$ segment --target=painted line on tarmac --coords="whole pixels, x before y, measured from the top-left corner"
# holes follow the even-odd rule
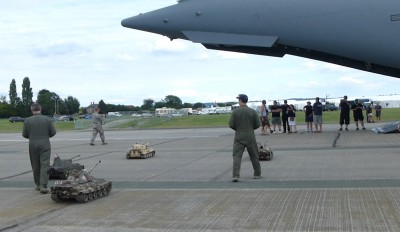
[[[400,179],[386,179],[356,180],[289,180],[281,181],[277,180],[269,181],[265,181],[265,178],[254,180],[250,178],[242,178],[236,183],[231,182],[231,180],[215,181],[136,181],[112,181],[113,189],[154,189],[163,190],[180,189],[184,190],[201,189],[315,189],[320,188],[324,189],[341,188],[400,188]],[[0,181],[0,188],[33,188],[34,184],[33,181]],[[54,183],[54,180],[49,180],[49,187]]]

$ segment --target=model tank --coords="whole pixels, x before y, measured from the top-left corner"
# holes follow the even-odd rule
[[[78,163],[73,163],[73,159],[79,157],[80,155],[75,156],[69,159],[61,159],[60,155],[55,155],[53,163],[53,165],[49,167],[49,178],[52,179],[67,179],[69,172],[73,171],[74,170],[79,171],[85,168],[84,167],[84,166]]]
[[[52,201],[53,200],[57,202],[64,200],[70,199],[74,199],[79,202],[84,203],[109,195],[112,187],[112,182],[101,179],[97,179],[90,175],[90,172],[102,161],[100,160],[88,171],[85,169],[78,171],[75,170],[71,172],[66,180],[55,181],[55,185],[50,188]]]
[[[263,146],[261,143],[257,142],[259,156],[259,160],[264,160],[268,161],[272,159],[273,157],[273,152],[271,148],[272,147],[267,146],[266,141]]]
[[[155,150],[148,145],[150,144],[141,144],[135,143],[137,144],[133,144],[131,149],[129,149],[126,155],[126,158],[129,159],[135,158],[144,159],[151,157],[153,157],[155,154]]]

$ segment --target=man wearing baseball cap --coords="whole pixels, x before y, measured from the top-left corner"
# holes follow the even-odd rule
[[[252,164],[254,172],[254,179],[261,178],[261,168],[258,157],[258,150],[254,130],[260,127],[260,120],[256,111],[252,109],[247,106],[248,98],[246,94],[240,94],[236,97],[239,101],[239,107],[232,112],[229,123],[229,127],[235,131],[235,135],[233,147],[233,182],[237,182],[239,181],[242,156],[245,148],[246,148],[249,154]]]

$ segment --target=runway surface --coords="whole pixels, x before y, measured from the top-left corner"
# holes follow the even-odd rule
[[[95,146],[89,146],[90,131],[59,132],[51,141],[53,155],[58,154],[63,158],[81,155],[76,161],[88,167],[101,160],[99,166],[92,171],[93,176],[114,182],[110,196],[84,204],[71,201],[57,203],[52,201],[49,194],[43,195],[35,191],[28,155],[28,141],[18,133],[0,133],[0,231],[400,231],[400,134],[376,134],[369,130],[356,132],[353,125],[349,131],[337,132],[338,125],[324,125],[324,133],[304,133],[304,126],[298,126],[299,133],[262,136],[256,130],[257,140],[262,143],[266,142],[274,150],[274,158],[270,161],[261,161],[263,179],[254,180],[252,167],[246,151],[243,157],[241,176],[239,183],[231,183],[233,131],[227,128],[138,130],[107,130],[105,134],[108,144],[102,146],[98,139]],[[141,160],[127,160],[124,156],[133,143],[149,143],[156,151],[155,157]],[[378,124],[366,124],[368,129]]]

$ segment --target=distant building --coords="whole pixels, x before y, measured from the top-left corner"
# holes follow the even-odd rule
[[[87,114],[91,114],[94,113],[95,106],[96,108],[98,105],[99,104],[95,104],[94,102],[92,103],[88,106],[86,108],[86,112]]]

